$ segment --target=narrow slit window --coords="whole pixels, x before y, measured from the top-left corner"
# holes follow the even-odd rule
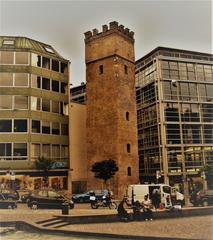
[[[100,65],[99,68],[99,74],[103,74],[103,65]]]
[[[126,112],[126,120],[129,121],[129,112]]]
[[[131,176],[131,167],[128,167],[127,170],[127,175],[130,176]]]
[[[130,153],[131,151],[131,146],[128,142],[127,147],[127,152]]]
[[[128,66],[126,65],[124,65],[124,70],[125,74],[128,74]]]

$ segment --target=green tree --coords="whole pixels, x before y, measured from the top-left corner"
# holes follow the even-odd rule
[[[92,166],[92,167],[91,171],[94,172],[95,179],[96,178],[98,178],[103,180],[105,185],[106,185],[107,181],[108,180],[114,176],[118,170],[118,167],[116,162],[114,161],[116,160],[108,159],[110,160],[105,160],[97,162],[95,162]]]
[[[35,162],[36,169],[43,172],[43,180],[45,184],[46,188],[48,185],[48,176],[49,172],[51,169],[53,165],[54,161],[53,161],[50,159],[46,158],[42,156],[43,157],[39,157]]]
[[[210,164],[203,165],[205,166],[200,170],[205,173],[205,178],[207,182],[209,188],[212,189],[213,189],[213,164],[212,163]]]

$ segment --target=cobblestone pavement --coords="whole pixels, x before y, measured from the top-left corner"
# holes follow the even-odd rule
[[[213,216],[198,216],[196,217],[179,218],[169,219],[162,219],[144,222],[145,221],[137,222],[129,222],[125,223],[121,222],[112,223],[86,224],[78,224],[68,225],[60,228],[60,230],[78,231],[85,232],[108,233],[127,235],[147,236],[160,237],[174,238],[197,239],[204,239],[213,240]],[[55,215],[61,215],[61,210],[42,210],[44,209],[32,210],[27,208],[26,205],[20,204],[17,209],[13,210],[1,209],[0,212],[0,221],[13,221],[22,220],[31,223],[51,218]],[[73,210],[70,210],[70,215],[74,216],[100,214],[111,214],[116,213],[116,210],[104,209],[95,209],[97,210],[90,209],[88,205],[82,205],[78,204]]]

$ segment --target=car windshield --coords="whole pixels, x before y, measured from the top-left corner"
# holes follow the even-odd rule
[[[168,186],[163,186],[163,192],[166,193],[170,194],[171,192],[171,188]]]
[[[56,192],[52,191],[48,191],[48,196],[51,197],[55,198],[60,197],[62,196],[60,195]]]

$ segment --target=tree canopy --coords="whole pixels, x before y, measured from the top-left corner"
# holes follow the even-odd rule
[[[92,166],[92,167],[91,171],[94,172],[95,179],[96,178],[98,178],[104,180],[105,185],[107,181],[108,180],[115,175],[118,170],[118,167],[116,162],[114,161],[116,160],[108,159],[110,160],[105,160],[97,162],[95,162]]]
[[[213,164],[207,164],[205,165],[204,165],[203,169],[202,169],[205,173],[207,181],[208,180],[213,180]]]

